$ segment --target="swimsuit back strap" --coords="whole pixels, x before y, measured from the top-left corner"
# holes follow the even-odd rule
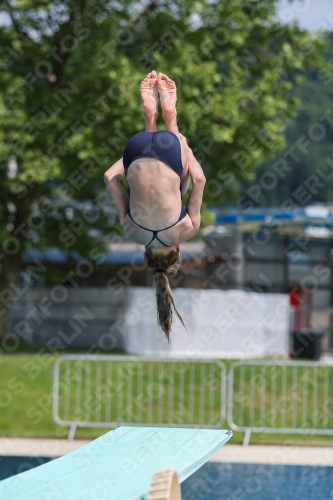
[[[160,232],[172,227],[178,223],[178,221],[170,226],[168,227],[157,231],[145,228],[145,227],[137,223],[133,218],[129,210],[128,214],[129,218],[139,227],[147,231],[149,231],[153,233],[153,236],[149,243],[146,245],[149,246],[156,238],[163,246],[168,247],[170,246],[168,245],[167,245],[162,241],[159,239],[158,234]]]
[[[146,228],[143,226],[137,223],[133,218],[129,210],[128,214],[129,218],[139,227],[146,230],[157,234],[158,233],[162,231],[166,230],[176,225],[179,221],[179,218],[176,222],[169,226],[159,230],[153,230]]]
[[[153,231],[153,236],[151,240],[147,245],[148,247],[155,239],[158,240],[163,246],[167,247],[171,247],[168,245],[167,245],[159,239],[157,235],[158,231]]]

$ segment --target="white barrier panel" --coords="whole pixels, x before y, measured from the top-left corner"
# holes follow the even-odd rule
[[[242,431],[300,434],[314,434],[333,435],[333,416],[330,410],[330,398],[333,375],[333,366],[317,363],[301,361],[276,361],[240,361],[233,363],[229,369],[228,376],[229,383],[228,392],[228,424],[233,430]]]
[[[57,425],[70,426],[69,439],[73,439],[77,427],[116,427],[120,425],[197,427],[219,428],[225,419],[226,409],[226,372],[224,364],[218,360],[169,358],[160,362],[155,356],[136,358],[132,356],[96,355],[68,355],[59,357],[54,364],[53,393],[53,417]]]
[[[200,290],[179,288],[173,291],[175,303],[186,325],[188,332],[183,328],[175,314],[171,337],[171,345],[169,346],[162,331],[157,327],[156,314],[155,291],[149,288],[133,287],[128,290],[127,308],[124,318],[124,347],[126,352],[136,354],[167,354],[179,356],[190,356],[226,358],[242,358],[273,356],[287,357],[289,344],[289,296],[281,294],[270,294],[246,292],[239,290]]]

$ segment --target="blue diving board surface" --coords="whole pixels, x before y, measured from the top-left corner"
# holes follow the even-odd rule
[[[124,426],[110,432],[73,452],[33,469],[4,480],[0,482],[0,500],[40,500],[44,499],[61,500],[88,499],[119,500],[147,500],[152,477],[155,473],[172,468],[176,469],[180,483],[194,473],[218,450],[232,437],[232,431],[228,430],[189,429],[184,428],[130,427]]]

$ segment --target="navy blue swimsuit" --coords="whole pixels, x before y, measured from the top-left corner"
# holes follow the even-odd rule
[[[168,165],[178,174],[181,180],[183,172],[183,168],[181,156],[181,149],[180,142],[177,136],[171,132],[164,130],[156,132],[140,132],[131,138],[126,145],[123,155],[123,161],[125,173],[127,175],[128,168],[133,161],[139,158],[153,158],[162,162]],[[150,245],[155,239],[165,246],[168,246],[158,238],[158,233],[174,226],[187,215],[185,207],[182,205],[180,215],[178,220],[173,224],[165,228],[158,230],[152,230],[144,227],[135,222],[130,212],[128,214],[129,218],[139,227],[153,233],[152,240],[146,245]],[[180,197],[181,195],[181,185],[180,187]]]

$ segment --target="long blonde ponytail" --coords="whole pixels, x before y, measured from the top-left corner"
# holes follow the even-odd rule
[[[146,246],[145,255],[145,262],[148,270],[153,276],[153,284],[156,293],[157,309],[157,318],[158,324],[166,336],[169,343],[172,324],[173,313],[172,306],[185,329],[186,327],[182,318],[178,312],[175,305],[167,275],[174,275],[179,269],[181,262],[181,254],[180,250],[171,250],[169,254],[165,255],[154,255],[150,248]]]

